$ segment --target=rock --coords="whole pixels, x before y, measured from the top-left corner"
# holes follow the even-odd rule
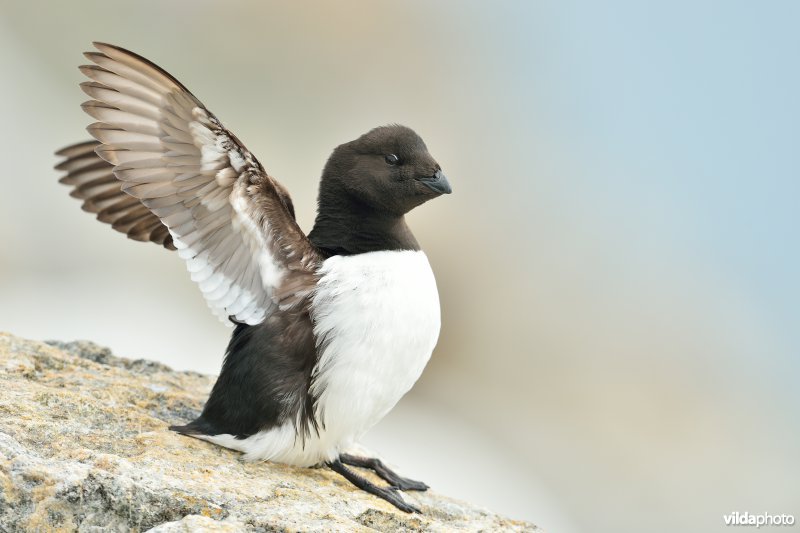
[[[159,363],[114,357],[109,350],[89,342],[35,342],[0,333],[0,531],[145,531],[170,532],[211,531],[535,531],[533,524],[506,519],[488,511],[432,492],[405,494],[405,498],[421,508],[424,514],[406,515],[384,501],[360,491],[326,468],[304,469],[269,463],[244,463],[238,453],[168,431],[168,424],[187,422],[198,415],[215,378],[191,372],[176,372]]]

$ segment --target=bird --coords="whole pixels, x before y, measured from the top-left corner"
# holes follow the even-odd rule
[[[394,407],[419,378],[437,343],[441,325],[439,293],[431,266],[404,216],[427,201],[452,192],[449,181],[417,132],[400,124],[383,125],[335,148],[322,169],[313,229],[306,235],[296,221],[293,202],[286,188],[270,175],[241,141],[178,80],[151,61],[116,45],[94,42],[95,50],[83,54],[91,63],[78,68],[89,79],[80,86],[90,98],[81,108],[96,121],[87,128],[93,139],[58,150],[60,179],[88,212],[132,240],[151,242],[178,253],[213,313],[234,327],[218,377],[200,416],[187,424],[169,426],[172,431],[242,452],[244,460],[277,462],[300,467],[328,467],[359,488],[407,512],[422,512],[397,492],[429,489],[425,483],[400,476],[378,458],[353,455],[347,451]],[[374,483],[353,467],[371,470],[385,482]]]

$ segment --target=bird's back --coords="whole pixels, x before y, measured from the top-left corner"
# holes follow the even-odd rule
[[[172,426],[175,430],[194,436],[228,434],[238,438],[246,438],[259,432],[280,426],[289,421],[297,424],[298,433],[307,434],[315,429],[314,398],[308,394],[312,372],[317,358],[310,316],[305,308],[274,312],[267,320],[257,325],[238,324],[231,337],[219,377],[200,417],[186,426]]]

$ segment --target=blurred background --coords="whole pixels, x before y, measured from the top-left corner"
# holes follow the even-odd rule
[[[105,1],[78,2],[0,1],[0,97],[2,170],[0,201],[0,329],[31,338],[88,339],[110,346],[119,356],[156,358],[177,368],[217,373],[230,330],[214,319],[178,257],[150,244],[131,242],[81,211],[53,170],[55,148],[88,138],[77,67],[93,39],[130,48],[158,63],[186,84],[292,192],[301,226],[310,231],[320,170],[332,148],[378,125],[397,121],[417,129],[442,165],[456,193],[414,211],[410,223],[433,263],[441,294],[444,323],[439,345],[420,383],[364,441],[406,472],[443,492],[537,524],[552,533],[723,531],[723,513],[800,513],[800,297],[798,236],[800,185],[800,77],[798,70],[800,4],[791,1],[645,2],[315,2]]]

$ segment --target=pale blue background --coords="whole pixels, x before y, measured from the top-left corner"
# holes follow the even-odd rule
[[[436,269],[445,317],[440,345],[419,385],[365,440],[396,464],[439,489],[559,532],[722,531],[724,513],[800,513],[800,323],[799,246],[800,3],[794,2],[304,2],[0,2],[2,192],[0,201],[0,329],[35,338],[93,338],[123,355],[156,357],[174,366],[215,373],[229,332],[212,318],[178,260],[155,247],[127,241],[87,216],[55,181],[52,150],[85,137],[77,65],[92,39],[106,40],[134,49],[174,73],[202,99],[292,192],[302,227],[311,228],[318,172],[332,148],[375,125],[398,121],[418,129],[452,181],[455,194],[417,210],[410,221]]]

